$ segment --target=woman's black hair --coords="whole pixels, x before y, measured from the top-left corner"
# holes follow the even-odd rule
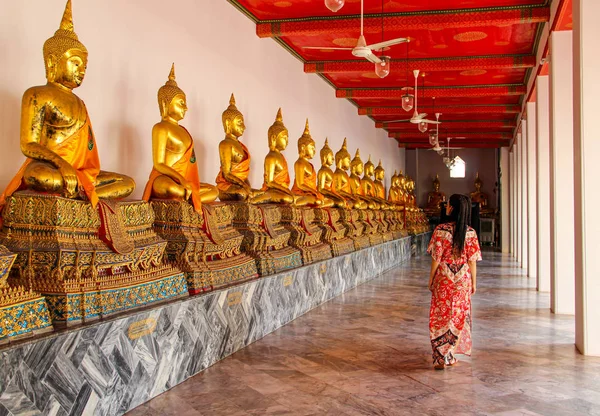
[[[454,194],[449,198],[449,203],[452,208],[452,211],[450,215],[450,220],[455,223],[455,226],[453,236],[453,248],[456,256],[460,256],[464,249],[466,236],[467,231],[471,221],[471,200],[468,196],[460,194]]]

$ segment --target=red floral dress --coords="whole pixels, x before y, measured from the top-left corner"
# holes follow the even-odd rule
[[[463,354],[470,355],[472,346],[471,335],[471,273],[467,262],[482,260],[480,248],[476,232],[470,226],[467,231],[464,249],[460,257],[453,256],[453,241],[454,223],[440,224],[435,230],[427,250],[435,261],[440,263],[434,276],[429,325],[434,365],[453,362],[454,354]]]

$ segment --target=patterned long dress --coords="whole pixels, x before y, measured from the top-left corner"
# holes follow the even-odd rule
[[[470,355],[472,346],[471,333],[471,291],[472,287],[471,274],[468,262],[482,260],[480,248],[476,232],[470,226],[466,235],[464,249],[460,257],[453,256],[453,241],[454,223],[446,223],[438,226],[435,230],[428,247],[428,252],[439,265],[434,276],[429,325],[434,365],[450,364],[454,359],[454,354],[461,354]]]

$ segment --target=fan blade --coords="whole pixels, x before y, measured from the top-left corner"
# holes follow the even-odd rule
[[[423,121],[429,124],[432,124],[437,125],[441,124],[441,122],[427,119],[423,119],[420,121]]]
[[[302,49],[310,49],[329,50],[345,50],[352,51],[353,49],[354,48],[338,47],[302,47]]]
[[[380,63],[381,61],[377,56],[371,53],[364,58],[366,59],[370,62],[376,64]]]
[[[396,123],[405,122],[409,122],[412,120],[410,119],[403,119],[399,120],[394,120],[388,121],[384,121],[384,123]]]
[[[406,38],[397,38],[395,39],[394,39],[378,43],[372,45],[368,45],[369,49],[377,50],[392,46],[399,44],[408,42],[410,40]]]

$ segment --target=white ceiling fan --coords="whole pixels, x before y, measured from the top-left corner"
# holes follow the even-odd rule
[[[428,113],[418,113],[418,77],[421,70],[414,70],[413,72],[415,79],[415,86],[414,91],[415,103],[413,115],[410,119],[405,119],[388,121],[387,123],[404,122],[409,122],[415,124],[419,124],[423,122],[429,124],[433,124],[438,125],[442,122],[426,119]]]
[[[303,49],[341,50],[350,50],[354,56],[364,58],[373,63],[378,64],[382,62],[380,58],[373,54],[372,50],[378,50],[395,45],[411,41],[407,38],[398,38],[374,44],[367,45],[364,35],[364,0],[361,0],[361,33],[359,38],[358,38],[356,47],[352,48],[344,47],[339,48],[331,47],[303,47]]]

